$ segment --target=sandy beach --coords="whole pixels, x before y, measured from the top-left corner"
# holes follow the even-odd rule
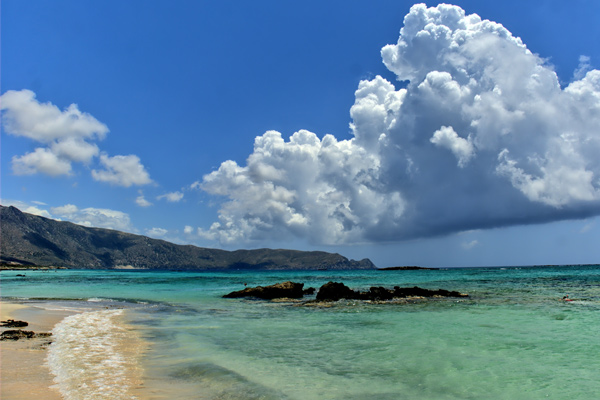
[[[61,399],[62,397],[57,389],[53,387],[53,376],[50,372],[46,363],[47,350],[51,337],[40,337],[42,338],[21,339],[16,341],[6,340],[0,342],[0,397],[4,400],[20,400],[41,399],[48,400]],[[29,326],[21,329],[38,333],[51,331],[54,325],[73,312],[63,310],[57,311],[50,311],[31,304],[21,304],[2,301],[0,305],[0,320],[14,319],[28,322]],[[16,329],[2,327],[1,330]]]
[[[48,366],[47,359],[49,345],[54,340],[52,336],[15,340],[4,340],[0,342],[0,399],[5,400],[29,400],[33,399],[52,400],[59,400],[63,398],[56,384],[55,379]],[[22,328],[0,327],[0,331],[20,329],[37,333],[51,332],[56,325],[68,316],[84,311],[59,307],[50,302],[30,303],[6,302],[0,303],[0,320],[5,321],[9,319],[28,322],[29,326]],[[146,399],[153,391],[145,387],[142,382],[142,371],[138,366],[137,362],[146,345],[130,327],[123,325],[119,329],[124,332],[114,344],[114,349],[128,360],[126,371],[124,376],[129,385],[129,390],[135,391],[124,397]],[[100,352],[100,357],[105,355]]]

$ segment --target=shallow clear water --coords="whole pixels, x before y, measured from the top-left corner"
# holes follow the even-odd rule
[[[152,389],[154,398],[185,399],[489,399],[596,398],[600,391],[597,375],[600,365],[600,266],[579,267],[450,269],[429,271],[318,271],[207,273],[116,271],[27,272],[25,278],[16,277],[17,272],[2,272],[2,297],[10,299],[55,299],[82,300],[126,307],[125,317],[152,345],[141,361],[145,366],[145,386]],[[433,289],[441,288],[469,293],[468,299],[444,299],[388,304],[347,301],[328,307],[309,307],[293,302],[276,302],[242,299],[222,299],[222,295],[247,286],[267,285],[289,280],[317,288],[328,281],[343,282],[353,289],[367,289],[371,286],[418,286]],[[576,301],[559,301],[566,293]]]

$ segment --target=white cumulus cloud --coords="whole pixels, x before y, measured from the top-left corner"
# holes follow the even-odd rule
[[[37,148],[33,151],[22,156],[16,156],[12,157],[13,171],[16,175],[32,175],[40,172],[51,176],[70,175],[72,171],[71,163],[67,160],[59,157],[53,152],[46,148]]]
[[[139,193],[138,197],[136,199],[136,204],[141,207],[147,207],[152,206],[152,203],[145,199],[145,198],[144,194],[140,191],[137,193]]]
[[[478,245],[479,244],[478,240],[473,240],[469,242],[464,242],[460,245],[466,250],[469,250]]]
[[[158,238],[164,237],[168,232],[168,230],[161,228],[153,227],[155,228],[153,228],[146,230],[146,234],[151,237]]]
[[[109,129],[88,113],[82,113],[76,104],[72,104],[63,111],[51,103],[41,103],[37,101],[35,93],[29,90],[23,90],[19,91],[9,90],[1,96],[1,108],[3,112],[3,126],[8,133],[19,136],[24,136],[42,143],[50,143],[64,139],[70,139],[74,138],[85,139],[104,138]]]
[[[226,243],[270,239],[304,238],[316,243],[350,243],[390,241],[447,234],[469,230],[586,217],[600,214],[600,71],[591,69],[590,60],[583,57],[573,82],[562,88],[554,69],[502,25],[465,12],[461,7],[443,4],[430,8],[418,3],[407,14],[397,42],[380,50],[384,65],[403,83],[398,86],[382,77],[361,81],[355,93],[355,102],[350,111],[352,140],[338,140],[329,134],[321,137],[302,129],[285,140],[279,132],[269,131],[255,139],[254,149],[244,166],[227,160],[217,169],[192,186],[222,198],[218,220],[199,235]]]
[[[169,202],[178,202],[182,200],[185,194],[179,191],[175,191],[177,192],[172,192],[161,195],[157,197],[158,200],[165,199]]]
[[[135,155],[119,155],[111,157],[105,154],[100,154],[100,161],[104,169],[100,170],[92,169],[92,176],[95,180],[112,184],[119,186],[129,187],[133,185],[144,185],[152,183],[149,174],[141,163],[139,158]]]
[[[327,135],[321,140],[313,133],[303,130],[291,136],[286,142],[278,132],[270,131],[255,139],[254,153],[250,156],[246,167],[241,167],[232,161],[227,161],[216,171],[204,177],[202,189],[210,193],[229,197],[220,212],[220,221],[213,224],[208,231],[202,231],[200,235],[226,243],[271,237],[309,236],[320,242],[337,243],[361,240],[365,228],[389,224],[388,216],[397,217],[403,213],[404,204],[400,194],[395,192],[385,196],[379,196],[378,159],[351,141],[337,141],[332,135]]]
[[[103,139],[108,132],[108,128],[88,113],[81,112],[76,104],[72,104],[63,111],[51,103],[40,103],[36,98],[35,93],[29,90],[23,90],[19,91],[9,90],[0,97],[3,128],[7,133],[28,138],[44,145],[33,152],[20,156],[14,156],[12,160],[14,173],[18,175],[42,173],[50,176],[67,175],[72,175],[72,162],[89,163],[99,152],[97,145],[89,142]]]
[[[0,97],[0,106],[2,113],[2,125],[6,133],[27,138],[43,145],[30,152],[20,156],[15,155],[12,159],[13,172],[17,175],[31,175],[39,173],[51,176],[73,175],[73,163],[89,164],[100,155],[100,161],[105,170],[92,170],[93,179],[122,186],[141,185],[151,182],[150,177],[136,155],[109,157],[105,154],[100,154],[100,149],[95,142],[104,139],[109,130],[106,126],[91,115],[80,111],[75,103],[62,110],[50,103],[40,103],[32,91],[24,89],[19,91],[9,90]]]
[[[79,209],[76,205],[68,204],[63,206],[53,207],[50,209],[54,218],[64,219],[83,226],[105,228],[123,231],[134,231],[128,214],[123,212],[109,209],[104,209],[89,207],[90,208]]]

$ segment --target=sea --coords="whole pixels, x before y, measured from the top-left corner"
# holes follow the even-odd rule
[[[48,308],[76,311],[55,326],[46,362],[64,399],[345,399],[420,399],[583,399],[600,399],[600,266],[581,266],[465,268],[430,270],[271,271],[187,272],[115,270],[3,271],[1,275],[1,300]],[[314,295],[301,300],[228,299],[222,295],[249,286],[264,286],[286,281],[299,282],[316,289],[328,282],[342,282],[353,290],[368,290],[369,286],[438,288],[468,293],[468,298],[440,298],[377,302],[345,300],[329,304],[307,303]]]

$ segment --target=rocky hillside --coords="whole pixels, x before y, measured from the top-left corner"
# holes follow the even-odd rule
[[[161,240],[107,229],[85,227],[68,222],[58,221],[21,212],[18,208],[0,206],[0,220],[1,236],[0,257],[2,262],[86,269],[107,269],[127,267],[154,269],[189,270],[220,269],[360,269],[375,268],[372,262],[366,259],[360,261],[350,260],[340,255],[326,252],[264,249],[228,251],[185,245],[178,245]]]

